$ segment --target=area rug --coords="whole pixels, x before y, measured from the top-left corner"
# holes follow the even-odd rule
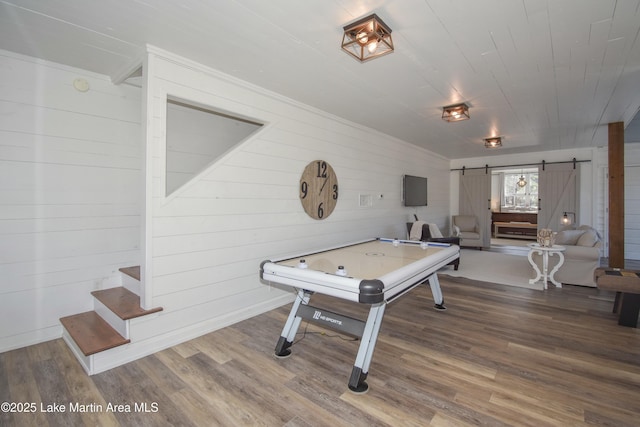
[[[526,256],[522,256],[486,251],[481,251],[473,249],[461,249],[460,254],[460,263],[459,270],[455,271],[451,265],[440,270],[438,274],[448,275],[452,277],[462,277],[474,280],[520,287],[537,290],[542,290],[543,286],[540,282],[533,285],[529,284],[529,279],[535,278],[535,273]]]

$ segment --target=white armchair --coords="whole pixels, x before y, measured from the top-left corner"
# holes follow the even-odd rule
[[[452,225],[455,236],[460,238],[460,247],[477,247],[482,250],[483,244],[482,231],[480,228],[476,217],[472,215],[454,215],[452,218]]]

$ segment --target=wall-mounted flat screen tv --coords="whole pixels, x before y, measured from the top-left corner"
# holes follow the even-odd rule
[[[427,206],[427,178],[409,175],[403,175],[403,202],[404,206]]]

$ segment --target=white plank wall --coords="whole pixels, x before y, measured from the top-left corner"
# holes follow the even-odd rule
[[[422,219],[445,225],[449,214],[448,160],[405,143],[220,74],[173,55],[154,50],[149,96],[131,85],[113,86],[105,76],[0,51],[0,206],[0,352],[61,336],[59,317],[92,309],[90,291],[118,285],[118,267],[139,264],[148,256],[150,276],[150,306],[164,306],[162,314],[138,321],[132,327],[132,344],[100,362],[106,369],[288,302],[292,294],[261,284],[258,275],[259,263],[264,259],[372,236],[404,236],[404,223],[416,213]],[[262,130],[165,199],[164,144],[167,94],[265,123]],[[338,173],[341,193],[337,209],[326,221],[316,221],[303,214],[298,197],[298,180],[306,163],[321,158],[330,162]],[[429,207],[405,208],[400,203],[402,173],[429,177]],[[140,111],[150,111],[151,179],[147,184],[152,197],[149,223],[144,228],[145,206],[142,178],[144,151]],[[72,87],[77,76],[88,80],[91,90],[82,94]],[[372,207],[359,207],[360,194],[372,195]],[[140,235],[146,227],[154,232],[145,242]],[[149,254],[139,252],[146,245]]]
[[[148,189],[153,210],[148,217],[153,235],[148,250],[153,262],[147,268],[151,306],[162,306],[165,310],[138,330],[138,339],[157,345],[159,336],[165,334],[167,345],[199,335],[290,301],[293,294],[264,285],[259,279],[259,264],[265,259],[307,251],[363,238],[381,236],[405,237],[405,223],[416,213],[423,219],[445,224],[448,217],[449,193],[449,161],[434,154],[253,86],[158,49],[150,48],[148,86],[152,103],[148,109],[152,123],[147,140],[152,145],[150,161],[153,178]],[[253,135],[170,196],[164,196],[166,101],[169,96],[266,124]],[[330,217],[322,221],[313,220],[304,213],[298,198],[299,178],[306,164],[317,159],[328,160],[339,178],[340,194],[337,208]],[[406,208],[401,205],[402,174],[426,176],[429,180],[429,207]],[[360,194],[372,195],[373,207],[359,207]]]
[[[640,164],[625,167],[625,259],[632,259],[636,260],[640,259]]]
[[[640,206],[640,189],[637,170],[640,169],[640,143],[625,143],[625,259],[634,260],[640,260],[640,217],[637,213]],[[607,258],[609,254],[608,241],[608,167],[608,149],[604,147],[597,150],[593,160],[597,168],[596,178],[598,184],[594,193],[594,207],[597,214],[595,223],[602,228],[598,228],[607,244],[604,254]]]
[[[640,260],[640,158],[640,143],[625,143],[625,237],[625,259]]]
[[[90,291],[113,286],[118,282],[117,268],[139,263],[141,151],[140,146],[140,89],[129,86],[114,87],[106,77],[0,50],[0,352],[61,336],[60,317],[92,309]],[[89,91],[82,93],[72,87],[75,78],[83,78],[91,84]]]

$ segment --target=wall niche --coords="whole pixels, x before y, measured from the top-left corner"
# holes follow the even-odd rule
[[[171,194],[188,182],[236,145],[242,142],[264,125],[226,112],[219,111],[178,99],[168,97],[167,102],[166,157],[166,196]]]

